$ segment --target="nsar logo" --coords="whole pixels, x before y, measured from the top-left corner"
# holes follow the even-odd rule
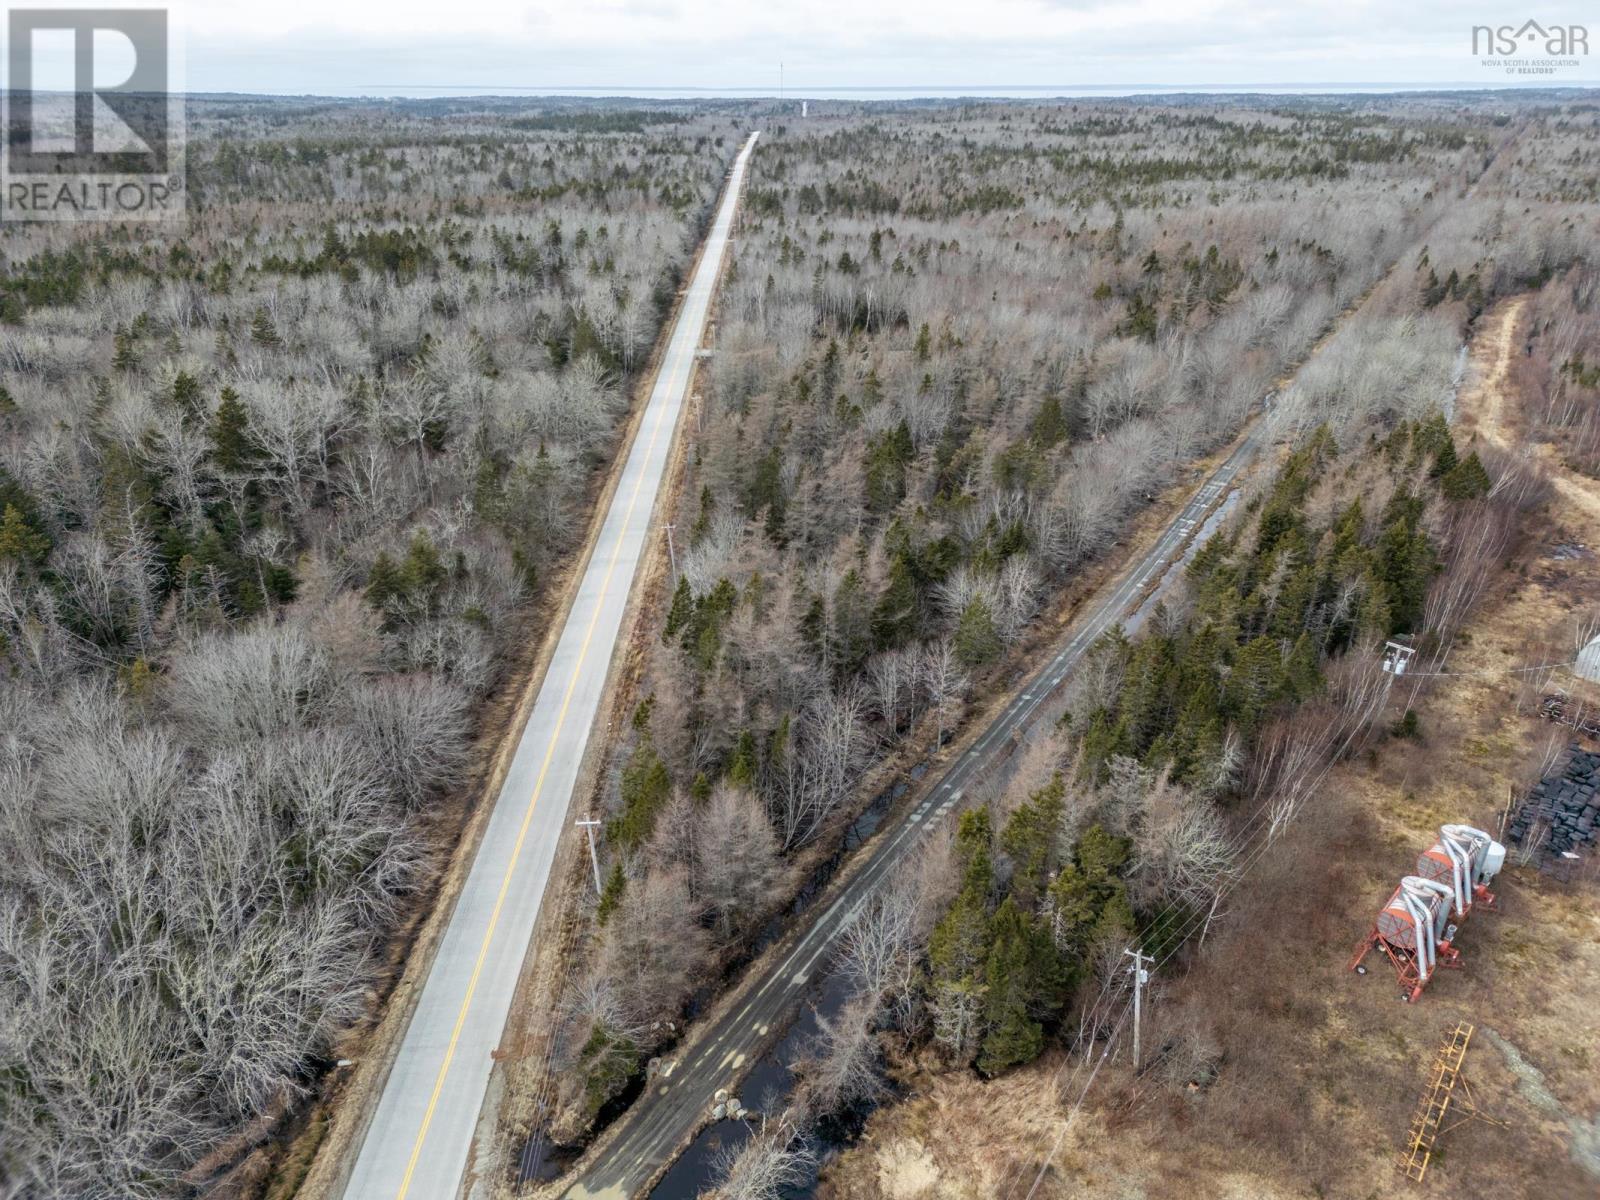
[[[1530,19],[1520,25],[1472,26],[1472,54],[1482,56],[1482,65],[1516,75],[1554,75],[1565,69],[1575,69],[1582,65],[1579,57],[1589,55],[1589,33],[1586,26],[1575,24],[1546,24]]]

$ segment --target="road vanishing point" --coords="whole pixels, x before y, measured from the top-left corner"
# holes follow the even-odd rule
[[[734,160],[715,218],[684,298],[620,478],[484,833],[411,1015],[342,1194],[346,1200],[449,1200],[460,1193],[493,1064],[492,1054],[501,1041],[583,760],[594,726],[635,576],[650,535],[651,521],[724,259],[746,169],[758,135],[753,132]]]

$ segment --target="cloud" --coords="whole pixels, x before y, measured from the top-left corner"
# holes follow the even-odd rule
[[[791,88],[1237,84],[1356,82],[1505,82],[1486,74],[1470,52],[1470,28],[1474,23],[1583,22],[1581,6],[1567,1],[1511,11],[1504,2],[1424,0],[1402,5],[1361,0],[1310,4],[1276,0],[983,0],[788,0],[760,5],[736,0],[487,0],[447,6],[421,0],[282,0],[270,6],[199,0],[189,9],[189,85],[192,90],[283,91],[359,94],[387,91],[570,88],[776,88],[780,61]]]

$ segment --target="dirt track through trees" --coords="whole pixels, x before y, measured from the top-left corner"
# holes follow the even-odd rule
[[[1515,389],[1511,374],[1519,345],[1523,344],[1524,315],[1530,298],[1525,295],[1512,298],[1493,311],[1487,319],[1488,329],[1477,340],[1472,358],[1472,377],[1461,395],[1460,414],[1485,441],[1498,450],[1526,454],[1537,458],[1546,468],[1551,486],[1568,502],[1584,510],[1591,518],[1600,520],[1600,483],[1567,469],[1548,443],[1528,444],[1518,436],[1512,401]]]

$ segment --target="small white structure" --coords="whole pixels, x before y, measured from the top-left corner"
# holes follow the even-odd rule
[[[1579,653],[1573,668],[1574,673],[1587,680],[1600,682],[1600,637],[1596,637],[1585,645]]]
[[[1414,652],[1414,648],[1392,641],[1386,642],[1383,664],[1383,670],[1397,677],[1404,674]]]

